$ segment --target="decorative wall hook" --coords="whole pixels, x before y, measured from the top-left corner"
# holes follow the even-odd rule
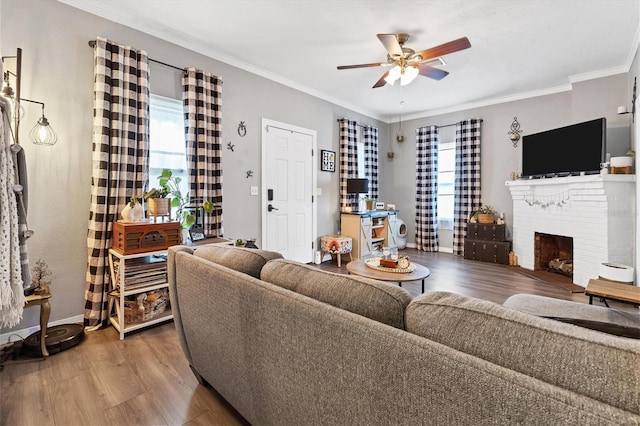
[[[246,178],[249,178],[253,176],[254,172],[252,170],[248,170],[247,172],[246,170]]]
[[[520,139],[520,135],[522,132],[522,130],[520,130],[520,125],[517,120],[517,117],[514,117],[512,124],[511,122],[510,131],[507,133],[510,135],[510,139],[512,143],[514,148],[517,147],[517,144]]]
[[[233,153],[235,145],[230,141],[229,141],[227,145],[227,149],[231,150]]]
[[[247,131],[246,126],[244,121],[241,121],[238,126],[238,132],[239,136],[243,137],[246,135]]]

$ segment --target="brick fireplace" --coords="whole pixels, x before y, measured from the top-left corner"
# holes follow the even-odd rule
[[[565,259],[573,261],[573,238],[557,235],[552,235],[536,232],[534,235],[534,270],[545,270],[549,269],[550,262],[556,259]]]
[[[589,279],[598,277],[601,262],[613,262],[633,266],[635,257],[635,230],[636,214],[635,175],[587,175],[540,179],[506,181],[513,200],[513,250],[517,256],[521,267],[531,270],[540,269],[540,258],[536,254],[536,235],[554,236],[553,245],[560,241],[559,255],[567,255],[568,245],[571,240],[573,265],[573,283],[586,287]],[[547,238],[544,244],[551,245]]]

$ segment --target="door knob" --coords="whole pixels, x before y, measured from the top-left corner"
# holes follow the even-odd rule
[[[273,210],[278,210],[278,208],[273,207],[270,203],[267,208],[268,212],[271,212]]]

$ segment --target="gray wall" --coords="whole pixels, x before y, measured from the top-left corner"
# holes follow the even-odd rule
[[[622,132],[628,134],[631,119],[629,115],[617,116],[617,106],[629,104],[628,78],[626,74],[612,76],[573,84],[572,90],[548,95],[407,121],[402,124],[406,141],[393,147],[396,153],[393,160],[385,162],[387,180],[381,185],[382,195],[386,202],[395,203],[400,210],[399,217],[408,224],[408,243],[415,243],[414,204],[415,160],[415,129],[428,125],[444,125],[471,118],[483,118],[481,138],[481,176],[482,202],[492,206],[499,212],[504,212],[508,230],[512,224],[512,200],[504,182],[510,178],[511,172],[521,171],[521,143],[514,149],[508,134],[513,118],[517,117],[524,135],[606,116],[608,127],[619,128],[615,136]],[[622,145],[629,146],[629,140],[616,143],[618,151],[623,151]],[[397,123],[392,123],[390,134],[396,134]]]
[[[260,186],[261,166],[261,118],[267,118],[318,131],[317,148],[338,151],[338,118],[346,116],[363,124],[377,126],[383,140],[388,133],[387,125],[343,108],[148,35],[89,14],[55,1],[25,0],[2,0],[0,8],[0,48],[2,56],[14,55],[19,46],[23,51],[22,97],[46,102],[46,115],[60,139],[54,147],[35,146],[28,141],[28,132],[38,119],[40,110],[37,105],[25,105],[26,115],[23,121],[21,136],[28,162],[29,186],[29,225],[36,233],[29,242],[30,259],[44,258],[53,272],[51,321],[82,315],[84,307],[84,292],[87,255],[86,243],[91,177],[93,52],[87,42],[99,35],[147,51],[150,58],[181,67],[194,66],[221,76],[223,80],[222,117],[223,126],[222,141],[224,147],[230,140],[236,145],[235,153],[223,148],[224,210],[225,235],[235,238],[260,238],[260,197],[250,196],[250,185]],[[318,198],[318,235],[337,233],[339,216],[338,174],[318,171],[318,186],[323,192]],[[179,72],[153,64],[150,73],[152,92],[166,96],[180,94]],[[24,319],[17,329],[32,327],[39,322],[36,308],[24,311]],[[244,120],[248,129],[245,138],[238,137],[237,125]],[[247,179],[244,173],[253,169],[255,177]],[[7,69],[14,69],[14,64],[8,60]]]

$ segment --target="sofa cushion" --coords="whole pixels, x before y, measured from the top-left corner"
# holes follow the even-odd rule
[[[298,262],[287,260],[271,260],[263,267],[261,275],[262,280],[296,292],[334,306],[404,330],[405,310],[412,298],[407,291],[399,287],[386,283],[374,280],[324,271]]]
[[[633,312],[624,311],[576,302],[529,294],[517,294],[509,297],[502,305],[505,307],[538,316],[552,319],[624,337],[640,339],[640,314]]]
[[[640,344],[637,340],[618,337],[548,319],[538,317],[504,307],[494,303],[444,292],[435,292],[422,295],[414,299],[407,308],[406,327],[408,331],[527,375],[637,414],[640,410]]]
[[[205,259],[235,270],[249,275],[255,278],[259,278],[262,267],[270,260],[283,258],[280,253],[270,251],[237,247],[229,245],[206,245],[195,248],[195,256]]]

